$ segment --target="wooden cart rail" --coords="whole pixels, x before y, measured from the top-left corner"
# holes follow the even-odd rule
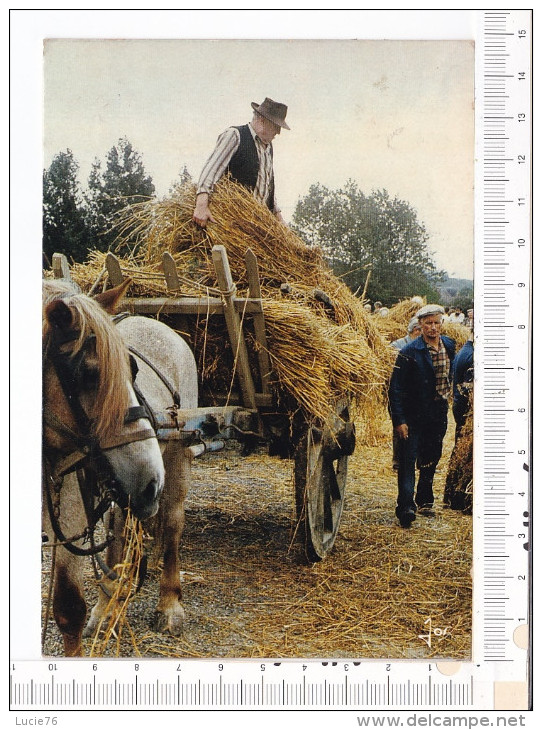
[[[268,350],[257,260],[253,252],[248,248],[245,257],[245,262],[249,284],[249,299],[236,297],[236,287],[232,277],[226,250],[223,246],[213,246],[212,257],[221,297],[187,297],[179,296],[181,285],[176,266],[172,256],[167,251],[163,255],[162,264],[167,288],[175,297],[129,298],[125,300],[131,312],[145,315],[162,313],[179,315],[198,314],[206,315],[215,314],[222,314],[225,319],[229,338],[236,364],[236,375],[240,390],[243,405],[252,410],[273,403],[269,381],[271,367]],[[258,343],[258,363],[262,388],[262,393],[256,393],[244,335],[242,318],[242,314],[250,314],[254,322],[255,337]],[[106,267],[110,281],[114,286],[121,283],[125,278],[118,260],[113,254],[109,253],[106,258]]]

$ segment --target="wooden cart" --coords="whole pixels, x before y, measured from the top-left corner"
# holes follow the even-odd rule
[[[187,318],[192,315],[224,317],[227,333],[235,359],[235,390],[227,394],[213,393],[213,404],[201,403],[201,407],[190,412],[178,411],[178,420],[184,423],[182,431],[172,432],[170,423],[158,424],[157,438],[183,438],[198,431],[209,450],[216,450],[222,446],[224,438],[235,438],[249,446],[257,439],[275,444],[274,451],[294,458],[294,480],[299,534],[304,542],[306,556],[311,563],[325,558],[333,546],[338,530],[345,497],[348,456],[353,453],[355,442],[354,426],[350,419],[350,400],[347,394],[336,404],[332,418],[326,425],[298,418],[293,423],[286,413],[281,414],[270,380],[271,364],[269,356],[257,261],[252,251],[247,249],[245,260],[250,297],[237,297],[225,248],[216,245],[211,252],[220,292],[220,297],[196,297],[182,295],[182,288],[175,262],[169,253],[164,253],[162,264],[168,296],[125,298],[126,309],[131,313],[148,316],[159,316],[176,329],[186,331]],[[125,279],[118,260],[112,253],[106,256],[107,277],[114,287]],[[257,374],[251,364],[245,338],[245,327],[250,324],[257,343]],[[56,254],[52,257],[55,277],[68,278],[69,270],[64,256]]]

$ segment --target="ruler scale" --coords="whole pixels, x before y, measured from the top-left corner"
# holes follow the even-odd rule
[[[386,665],[380,664],[376,671],[382,676],[381,680],[363,678],[369,671],[359,668],[360,679],[352,668],[347,675],[344,668],[348,663],[338,662],[329,678],[310,680],[302,674],[319,675],[322,667],[317,664],[303,671],[298,665],[274,667],[277,674],[288,675],[288,679],[268,679],[262,676],[259,663],[256,671],[241,668],[242,676],[231,681],[223,680],[222,675],[213,681],[175,679],[135,679],[121,682],[113,678],[81,680],[51,678],[47,681],[16,682],[12,678],[11,697],[12,705],[21,707],[92,708],[203,708],[243,707],[247,708],[274,707],[311,708],[369,707],[384,709],[392,707],[403,708],[417,707],[453,708],[473,706],[473,682],[467,672],[462,680],[448,678],[434,679],[430,675],[424,680],[417,681],[406,678],[410,671],[405,671],[401,680],[391,680]],[[81,674],[90,674],[93,670],[90,662],[85,662]],[[58,662],[54,677],[64,673]],[[167,671],[174,675],[177,670],[176,664]],[[134,665],[129,663],[126,673],[132,673]],[[112,674],[100,667],[99,674]],[[212,672],[219,674],[216,663]],[[189,663],[185,674],[191,673]],[[274,670],[270,667],[267,671],[272,675]]]
[[[481,621],[475,622],[475,645],[484,661],[491,665],[504,664],[507,668],[501,674],[509,680],[526,681],[526,663],[518,660],[514,631],[528,625],[529,585],[528,553],[523,546],[529,539],[524,514],[529,514],[529,480],[523,464],[529,460],[529,348],[528,344],[530,292],[530,160],[531,150],[530,11],[502,11],[484,12],[482,35],[483,53],[478,55],[477,88],[484,88],[478,103],[478,216],[476,256],[477,298],[476,375],[480,386],[475,394],[476,427],[480,437],[477,443],[475,485],[478,489],[477,504],[484,516],[474,553],[481,546],[484,559],[475,571],[475,598],[482,607]]]
[[[476,42],[476,174],[475,268],[476,316],[475,460],[473,661],[456,666],[431,662],[296,661],[162,660],[10,660],[10,702],[12,710],[93,709],[289,709],[493,709],[497,703],[497,687],[508,682],[527,687],[528,659],[525,638],[532,618],[529,614],[529,543],[531,504],[529,473],[530,338],[531,162],[531,90],[532,15],[530,10],[478,11],[479,27]]]

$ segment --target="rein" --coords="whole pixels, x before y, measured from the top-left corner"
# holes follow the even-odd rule
[[[94,483],[91,490],[87,489],[87,471],[79,470],[77,475],[80,492],[87,519],[87,526],[80,535],[66,537],[60,525],[60,513],[59,500],[63,477],[55,479],[49,470],[50,466],[46,461],[45,466],[45,489],[48,512],[55,537],[60,544],[73,554],[79,556],[94,556],[106,549],[113,540],[113,536],[109,534],[103,542],[95,545],[94,538],[94,532],[98,522],[105,514],[110,507],[116,496],[114,492],[107,489],[95,509],[92,504],[95,496],[99,496],[101,489],[98,477],[94,475]],[[84,548],[74,544],[81,539],[90,543],[90,547]]]

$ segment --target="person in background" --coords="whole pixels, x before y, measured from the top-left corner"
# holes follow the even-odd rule
[[[456,426],[456,441],[464,424],[471,405],[473,382],[474,384],[474,349],[473,334],[471,334],[468,340],[459,351],[455,357],[452,372],[453,398],[452,410]]]
[[[449,317],[449,322],[457,324],[463,324],[465,316],[459,307],[452,308]]]
[[[394,348],[401,350],[404,346],[408,344],[421,334],[421,328],[418,317],[414,315],[411,319],[407,327],[407,334],[403,337],[396,340],[391,343]]]
[[[442,454],[442,443],[447,429],[448,399],[451,386],[451,373],[455,352],[455,341],[441,334],[443,307],[429,304],[421,308],[417,314],[421,329],[421,335],[401,349],[398,353],[388,392],[390,412],[394,429],[398,436],[398,495],[395,513],[402,527],[408,528],[415,519],[418,510],[423,514],[431,515],[434,502],[433,485],[435,471]],[[416,487],[416,465],[420,471]]]
[[[205,228],[208,222],[215,222],[210,208],[213,190],[218,181],[226,174],[250,190],[256,199],[268,207],[280,221],[285,223],[276,199],[273,166],[273,151],[272,140],[284,129],[291,129],[286,122],[287,106],[267,97],[260,105],[252,101],[253,117],[250,123],[240,126],[231,126],[219,136],[215,148],[205,164],[198,180],[195,206],[192,219],[198,226]]]
[[[391,343],[395,349],[400,350],[419,336],[421,332],[421,327],[417,316],[411,317],[411,319],[407,327],[407,333],[405,337],[397,339]],[[399,437],[394,428],[392,436],[392,447],[393,451],[392,464],[394,469],[398,470],[398,445]]]
[[[465,443],[459,444],[460,439],[467,419],[472,411],[473,403],[474,371],[474,350],[473,333],[455,357],[452,370],[453,400],[452,410],[456,426],[454,448],[450,457],[450,464],[447,475],[445,486],[443,502],[444,506],[470,513],[472,512],[472,494],[466,495],[463,483],[467,474],[469,459],[471,466],[470,478],[472,482],[472,433],[465,431]],[[466,459],[467,464],[462,463]],[[467,447],[471,451],[466,451]]]

